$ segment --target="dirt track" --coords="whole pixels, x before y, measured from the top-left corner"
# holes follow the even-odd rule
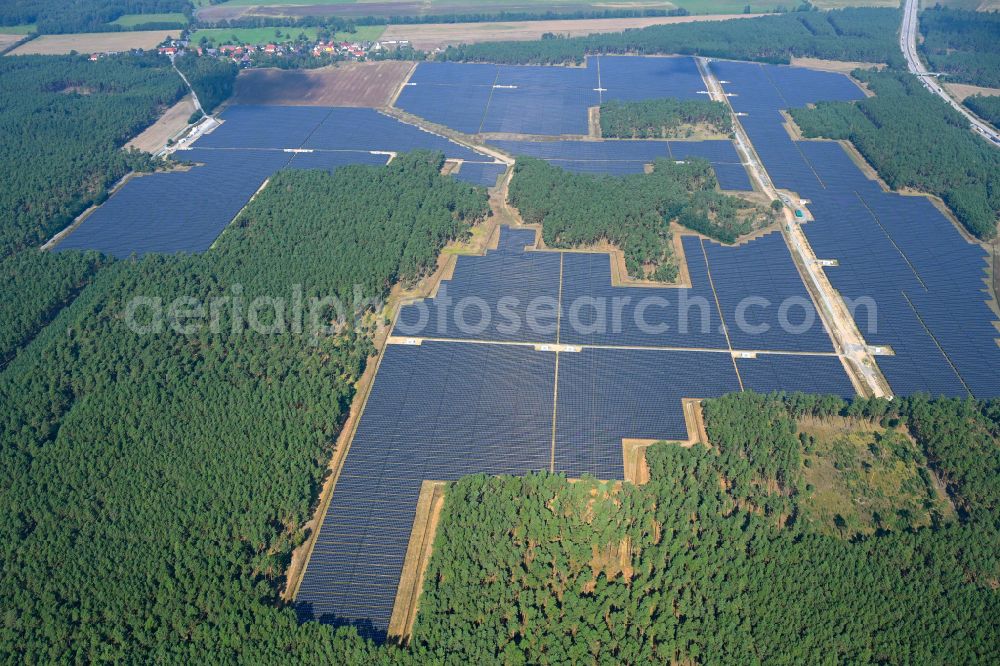
[[[251,69],[241,72],[237,80],[233,102],[245,104],[268,104],[318,106],[386,107],[413,67],[413,63],[397,61],[381,61],[368,63],[348,63],[312,70]]]
[[[8,55],[24,55],[35,54],[50,55],[67,54],[74,50],[81,53],[124,51],[137,48],[153,49],[168,37],[179,37],[180,30],[160,31],[135,31],[54,35],[42,35],[11,51]]]
[[[483,23],[390,25],[383,35],[382,40],[408,40],[416,48],[423,50],[442,48],[450,44],[496,41],[537,40],[546,32],[569,36],[583,36],[594,33],[613,32],[656,25],[749,18],[758,14],[738,15],[717,15],[670,17],[565,20]]]

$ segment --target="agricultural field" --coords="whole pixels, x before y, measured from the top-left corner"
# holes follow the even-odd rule
[[[6,34],[0,33],[0,52],[7,48],[24,38],[24,35],[16,34]]]
[[[0,33],[8,35],[14,34],[22,36],[29,34],[35,31],[36,27],[35,24],[20,24],[22,25],[0,26]]]
[[[88,33],[57,35],[42,35],[11,51],[7,56],[28,55],[51,55],[66,54],[75,51],[79,53],[125,51],[132,49],[154,49],[166,39],[179,36],[179,30],[159,31],[131,31],[100,33]]]
[[[725,20],[740,18],[749,18],[758,14],[719,14],[679,17],[617,18],[609,19],[554,20],[522,22],[496,22],[440,24],[396,24],[387,26],[383,37],[387,40],[408,40],[415,48],[427,51],[452,45],[491,41],[537,40],[547,33],[565,36],[580,36],[603,32],[617,32],[656,25],[686,23],[698,21]]]
[[[359,63],[339,63],[334,66],[313,70],[254,69],[241,72],[237,79],[233,102],[239,104],[256,104],[365,107],[382,107],[388,105],[413,68],[412,63],[393,61]]]
[[[127,28],[150,23],[173,23],[188,24],[188,19],[183,13],[177,12],[171,13],[133,14],[126,14],[111,22],[111,25],[118,25]]]

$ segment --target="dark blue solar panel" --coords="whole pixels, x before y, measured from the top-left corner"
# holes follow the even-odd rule
[[[299,148],[312,132],[329,114],[332,109],[323,107],[290,106],[234,105],[225,110],[220,117],[223,122],[222,126],[198,139],[197,146],[201,148],[244,148],[267,149],[290,149]]]
[[[713,397],[740,390],[730,353],[606,349],[586,349],[581,352],[560,354],[555,460],[555,467],[573,477],[589,474],[602,478],[618,478],[622,473],[622,438],[680,440],[688,438],[680,399]]]
[[[236,105],[223,112],[224,125],[197,141],[194,148],[176,152],[176,160],[203,163],[187,172],[157,173],[132,179],[58,245],[58,249],[95,249],[122,257],[150,252],[205,251],[271,174],[283,167],[332,170],[347,164],[386,164],[388,153],[424,149],[440,151],[450,158],[481,162],[493,159],[445,138],[368,109]],[[461,178],[477,184],[491,185],[490,177],[497,167],[467,165],[467,175]],[[309,153],[284,152],[288,150],[314,150]]]
[[[201,163],[187,171],[156,173],[133,178],[96,210],[75,230],[56,246],[58,251],[74,249],[93,249],[120,257],[150,253],[198,252],[206,250],[269,176],[289,162],[290,154],[276,151],[226,150],[190,150],[177,153],[177,159]]]
[[[417,149],[435,150],[444,153],[446,157],[476,161],[490,161],[487,157],[448,139],[402,122],[371,109],[355,108],[334,108],[313,131],[302,146],[307,149],[385,151],[401,152]]]
[[[695,99],[708,97],[698,93],[706,88],[694,60],[689,57],[600,56],[588,59],[588,69],[599,67],[603,101],[616,100],[637,100],[658,98]]]
[[[497,180],[506,170],[506,165],[501,163],[464,162],[459,171],[455,176],[456,179],[476,185],[487,187],[493,187],[497,185]]]
[[[801,392],[817,394],[833,394],[848,398],[855,394],[853,387],[839,358],[835,356],[816,356],[777,354],[761,354],[754,358],[737,358],[736,362],[744,388],[761,393],[782,392]]]
[[[1000,351],[994,313],[987,307],[984,289],[985,252],[963,238],[927,198],[902,196],[882,191],[878,184],[867,179],[837,142],[790,140],[778,110],[821,100],[859,100],[863,93],[845,76],[794,68],[714,61],[711,65],[725,87],[735,108],[749,115],[740,118],[774,183],[810,200],[809,208],[815,219],[803,226],[810,243],[820,258],[838,260],[840,265],[826,269],[831,283],[851,305],[857,302],[854,317],[868,343],[891,346],[896,355],[878,357],[879,365],[896,393],[928,392],[934,395],[973,395],[983,398],[1000,395]]]
[[[832,343],[792,260],[791,255],[780,233],[774,232],[739,246],[727,247],[711,241],[702,241],[702,246],[707,253],[713,282],[725,319],[731,343],[734,348],[749,350],[833,351]]]

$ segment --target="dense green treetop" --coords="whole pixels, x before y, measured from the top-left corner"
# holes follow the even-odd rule
[[[509,64],[559,64],[567,62],[581,63],[586,55],[599,53],[686,54],[788,64],[790,57],[813,57],[838,60],[901,64],[903,60],[896,39],[901,17],[898,9],[842,9],[826,12],[798,12],[750,19],[654,26],[620,33],[605,33],[575,38],[512,42],[487,42],[448,48],[442,56],[446,60],[495,62]]]
[[[728,135],[733,131],[729,106],[722,102],[703,100],[682,100],[667,98],[633,101],[610,101],[601,105],[599,114],[602,138],[646,139],[687,138],[697,126],[702,126],[716,133]]]
[[[544,242],[551,247],[572,248],[607,241],[623,250],[627,270],[632,277],[671,281],[677,277],[678,267],[673,254],[669,224],[675,220],[682,225],[723,242],[733,242],[739,236],[767,225],[773,220],[774,212],[743,199],[718,192],[715,175],[707,161],[695,159],[682,163],[661,159],[655,163],[652,173],[618,177],[614,176],[572,173],[538,159],[518,157],[509,191],[510,202],[517,207],[526,222],[542,224]]]
[[[413,280],[432,267],[444,242],[461,234],[488,210],[484,191],[439,175],[443,155],[415,152],[398,156],[389,167],[352,166],[335,172],[280,172],[208,253],[192,256],[151,256],[111,264],[0,373],[0,599],[4,600],[4,620],[0,625],[0,656],[18,662],[97,661],[200,663],[241,659],[254,663],[321,661],[361,663],[342,651],[372,649],[315,624],[301,626],[276,597],[293,548],[305,538],[300,526],[310,517],[336,437],[372,344],[353,313],[366,305],[353,295],[379,299],[393,282]],[[310,297],[343,296],[347,315],[335,332],[313,330],[307,318],[297,330],[291,314],[297,297],[310,312]],[[283,325],[268,333],[250,326],[250,305],[259,297],[285,299]],[[170,315],[218,302],[218,320]],[[338,309],[328,303],[319,309],[319,322],[333,321]],[[262,300],[261,322],[273,324],[275,307]],[[194,326],[185,333],[174,324]]]
[[[931,70],[947,74],[943,80],[989,87],[1000,87],[1000,12],[961,11],[938,6],[920,13],[919,27],[922,38],[918,43],[921,54],[926,60]]]

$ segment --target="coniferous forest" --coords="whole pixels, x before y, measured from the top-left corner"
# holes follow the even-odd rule
[[[682,100],[666,98],[634,101],[622,101],[612,100],[601,105],[599,114],[602,137],[609,138],[644,139],[687,138],[695,129],[706,129],[715,133],[729,135],[733,129],[729,109],[725,103],[705,100]]]
[[[900,21],[899,9],[850,8],[822,12],[797,12],[751,19],[674,25],[661,25],[615,33],[596,34],[584,37],[545,39],[534,41],[487,42],[450,47],[440,56],[446,60],[492,62],[507,64],[543,64],[582,63],[589,53],[683,54],[787,64],[792,56],[881,63],[905,66],[895,37]]]
[[[24,56],[0,58],[0,183],[0,276],[0,292],[4,306],[0,315],[0,368],[92,280],[97,269],[110,261],[92,254],[69,253],[56,256],[38,252],[38,246],[71,223],[86,207],[104,200],[110,187],[129,172],[153,169],[155,162],[146,154],[122,149],[126,142],[156,120],[158,115],[182,96],[186,88],[165,57],[152,55],[105,58],[93,63],[81,56]]]
[[[414,153],[397,157],[389,167],[345,167],[333,175],[320,172],[281,172],[206,255],[153,256],[110,264],[0,375],[0,471],[0,556],[5,619],[0,625],[0,652],[9,660],[31,663],[59,661],[196,662],[241,657],[255,663],[303,660],[302,651],[336,644],[329,628],[297,625],[294,613],[275,603],[292,548],[299,544],[358,376],[373,349],[367,329],[355,316],[396,282],[415,279],[432,267],[442,246],[487,213],[486,192],[439,175],[443,155]],[[323,302],[316,320],[333,328],[315,329],[307,317],[298,328],[291,313],[297,300],[311,313],[310,298],[338,297],[344,306]],[[254,310],[256,297],[286,299],[281,308],[270,300]]]
[[[525,478],[470,476],[449,487],[413,635],[412,650],[419,659],[514,663],[939,663],[990,664],[999,660],[1000,517],[1000,404],[925,399],[861,400],[849,405],[834,397],[768,397],[743,392],[707,402],[705,412],[711,448],[659,444],[647,450],[651,482],[642,486],[537,475]],[[795,418],[831,419],[842,414],[862,425],[907,426],[935,472],[945,479],[963,518],[949,522],[936,515],[930,527],[901,530],[882,529],[870,536],[837,536],[815,530],[805,519],[803,503],[813,493],[801,473],[810,460]]]
[[[509,190],[509,198],[527,223],[542,223],[543,240],[549,247],[568,248],[591,245],[605,240],[623,251],[629,276],[670,282],[678,276],[678,265],[672,251],[670,225],[671,220],[722,242],[733,242],[740,236],[770,224],[774,219],[774,212],[735,196],[719,193],[715,175],[707,161],[696,158],[680,164],[664,158],[656,162],[651,173],[618,177],[614,176],[572,173],[537,159],[518,157]]]

